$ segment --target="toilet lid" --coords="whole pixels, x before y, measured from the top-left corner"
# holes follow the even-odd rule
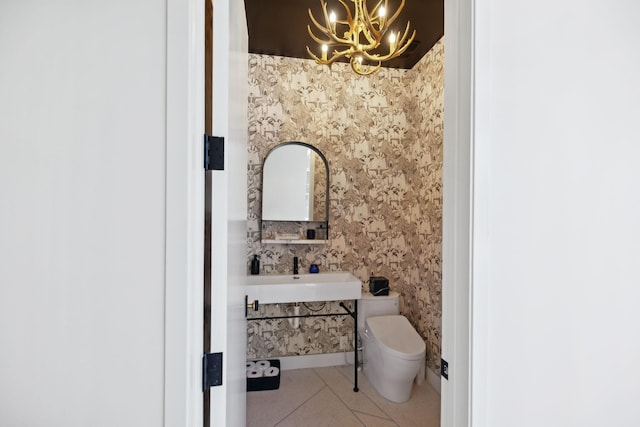
[[[385,349],[390,353],[397,357],[407,360],[414,360],[424,356],[426,349],[425,343],[406,318],[401,315],[391,315],[389,316],[376,316],[367,319],[367,324],[372,334]]]

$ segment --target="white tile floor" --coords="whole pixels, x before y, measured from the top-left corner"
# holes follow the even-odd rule
[[[355,426],[378,427],[438,427],[440,423],[440,395],[425,381],[420,387],[414,384],[410,401],[398,404],[388,401],[378,394],[361,372],[359,376],[359,392],[353,392],[353,366],[347,366],[282,371],[279,390],[252,392],[247,393],[247,427],[346,427]]]

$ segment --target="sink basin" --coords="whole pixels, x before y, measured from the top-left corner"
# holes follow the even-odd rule
[[[249,301],[258,300],[260,304],[298,302],[347,300],[360,299],[361,295],[361,282],[349,272],[329,272],[328,273],[289,275],[262,275],[248,276],[248,297]]]

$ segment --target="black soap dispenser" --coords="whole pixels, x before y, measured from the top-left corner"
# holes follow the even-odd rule
[[[254,257],[251,263],[251,275],[258,275],[259,273],[260,267],[260,263],[257,255],[254,255]]]

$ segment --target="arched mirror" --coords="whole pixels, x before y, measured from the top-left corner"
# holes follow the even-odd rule
[[[328,164],[325,157],[317,148],[302,142],[285,142],[273,148],[266,156],[263,167],[262,206],[262,220],[273,221],[299,221],[328,222],[329,182]]]

